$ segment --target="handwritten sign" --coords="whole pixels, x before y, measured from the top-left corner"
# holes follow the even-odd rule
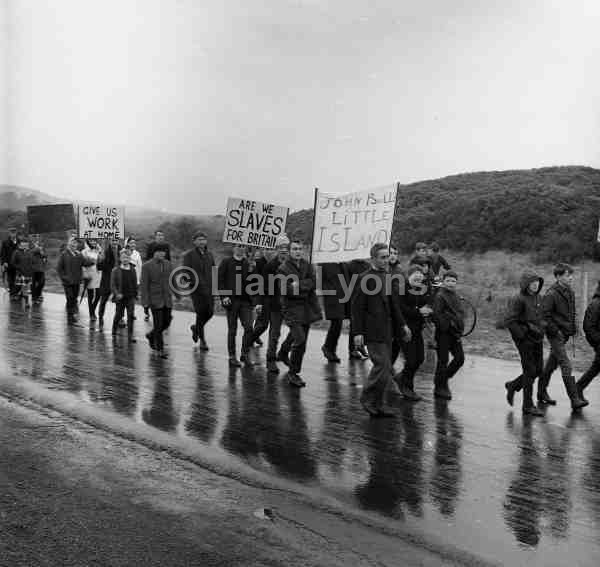
[[[223,238],[223,242],[227,243],[247,245],[270,249],[275,249],[278,236],[284,234],[288,212],[288,208],[257,201],[228,197]]]
[[[123,238],[125,229],[124,225],[125,211],[124,207],[102,204],[85,202],[78,205],[78,237],[82,238],[99,239],[119,239]]]
[[[390,242],[396,199],[396,186],[386,186],[381,188],[338,195],[317,191],[313,232],[312,259],[313,263],[340,262],[369,257],[372,245],[380,242],[388,244]]]

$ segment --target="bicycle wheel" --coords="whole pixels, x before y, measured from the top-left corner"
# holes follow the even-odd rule
[[[465,337],[471,334],[474,330],[476,326],[477,320],[477,313],[475,308],[471,302],[467,299],[465,297],[461,297],[463,310],[465,315],[464,324],[464,330],[461,337]]]

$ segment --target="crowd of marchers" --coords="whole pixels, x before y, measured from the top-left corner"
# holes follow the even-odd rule
[[[268,331],[267,372],[279,373],[279,362],[288,368],[287,378],[291,386],[303,388],[302,365],[311,325],[324,317],[330,322],[321,352],[330,363],[340,362],[337,350],[344,320],[349,320],[348,354],[351,359],[371,360],[372,365],[361,396],[361,404],[371,417],[391,417],[395,413],[383,403],[393,381],[405,401],[416,402],[422,398],[414,391],[414,378],[425,358],[426,345],[437,353],[433,393],[436,398],[452,400],[449,382],[464,364],[463,337],[465,321],[464,305],[456,291],[458,275],[440,254],[438,244],[417,243],[407,266],[400,267],[397,247],[383,242],[372,246],[368,260],[320,264],[322,281],[317,283],[316,269],[308,260],[303,241],[280,236],[270,259],[261,250],[233,244],[231,254],[216,265],[204,232],[197,232],[192,239],[192,246],[183,256],[182,265],[196,277],[191,296],[196,321],[190,328],[193,342],[203,351],[209,350],[204,329],[213,316],[216,300],[223,306],[227,320],[227,347],[230,367],[255,364],[252,349],[262,345],[261,336]],[[79,327],[79,303],[86,298],[90,324],[103,331],[106,304],[112,299],[116,306],[111,328],[116,341],[122,327],[126,327],[129,343],[137,342],[134,333],[135,307],[139,299],[147,322],[152,315],[152,328],[145,336],[151,349],[162,359],[168,356],[162,336],[172,320],[174,290],[170,247],[161,231],[156,231],[143,260],[134,237],[101,245],[98,240],[70,237],[61,250],[56,269],[65,293],[68,324]],[[512,407],[515,394],[522,390],[522,413],[534,416],[544,415],[539,405],[553,405],[557,402],[549,396],[548,387],[552,373],[560,367],[565,388],[574,411],[588,404],[583,391],[600,371],[600,285],[585,313],[583,330],[596,355],[592,366],[575,382],[566,344],[577,332],[576,300],[572,287],[573,267],[559,262],[554,269],[555,281],[542,296],[544,280],[533,272],[524,272],[519,292],[511,301],[505,320],[521,359],[522,375],[505,384],[507,401]],[[47,258],[39,236],[25,237],[12,228],[0,251],[2,270],[12,301],[42,302]],[[282,284],[254,296],[243,283],[258,273],[264,278],[280,274]],[[381,281],[391,274],[402,274],[402,279],[392,279],[391,289]],[[404,360],[403,368],[396,373],[393,366],[401,352]],[[238,323],[243,330],[239,359],[237,346]],[[551,348],[545,364],[543,359],[545,337]],[[345,298],[350,282],[355,282],[350,302]],[[288,327],[287,336],[280,342],[283,324]],[[534,386],[537,378],[537,406],[534,401]],[[319,301],[317,290],[327,291]],[[223,290],[215,297],[214,289]]]

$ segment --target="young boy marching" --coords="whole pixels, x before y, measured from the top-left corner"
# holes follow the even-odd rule
[[[15,289],[19,298],[24,300],[25,307],[29,307],[29,299],[31,288],[33,273],[33,257],[29,247],[29,243],[25,238],[19,239],[18,247],[13,253],[10,261],[15,270],[16,277],[15,282]]]
[[[576,335],[576,322],[575,295],[572,289],[573,273],[573,268],[567,264],[559,263],[554,269],[554,274],[556,281],[545,294],[542,304],[547,336],[549,341],[551,350],[542,373],[538,381],[538,403],[555,405],[556,401],[549,397],[547,390],[552,373],[560,366],[564,385],[571,402],[572,409],[576,410],[588,404],[579,397],[572,370],[572,366],[567,351],[566,345],[570,337]]]
[[[452,400],[452,395],[447,383],[464,364],[464,353],[461,339],[464,328],[464,312],[460,298],[455,290],[458,278],[457,272],[449,271],[443,275],[442,284],[434,299],[433,306],[433,317],[436,325],[437,361],[434,383],[434,396],[441,399]],[[453,360],[449,363],[449,354],[453,355]]]
[[[543,352],[544,322],[542,310],[542,303],[539,295],[544,282],[543,278],[532,271],[524,271],[520,283],[520,293],[511,300],[508,314],[506,320],[506,325],[518,350],[521,360],[522,374],[514,380],[505,383],[507,401],[512,407],[515,393],[523,389],[522,413],[534,416],[544,416],[543,412],[533,404],[533,386],[535,379],[539,377],[543,368]]]
[[[138,285],[136,272],[131,263],[131,255],[129,249],[123,249],[120,253],[120,265],[112,270],[111,277],[111,288],[116,307],[112,328],[112,334],[114,338],[117,334],[119,324],[126,311],[127,315],[127,320],[128,342],[135,344],[136,340],[133,336],[133,320],[135,305],[138,293]]]

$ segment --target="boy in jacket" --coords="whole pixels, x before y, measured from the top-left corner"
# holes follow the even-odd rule
[[[366,344],[373,364],[360,398],[361,404],[370,417],[395,417],[395,413],[384,407],[385,392],[392,378],[391,350],[393,334],[401,334],[406,342],[411,340],[411,332],[402,315],[398,303],[393,296],[392,290],[388,289],[389,277],[389,250],[386,244],[378,243],[373,245],[370,252],[372,267],[360,277],[352,302],[351,311],[355,345],[360,347]]]
[[[3,241],[0,250],[0,259],[2,271],[6,276],[11,299],[15,299],[16,295],[15,284],[16,272],[14,267],[11,263],[12,256],[14,252],[18,247],[17,229],[13,227],[8,229],[9,234],[7,239]]]
[[[430,261],[430,276],[432,280],[436,280],[440,275],[442,268],[446,271],[451,270],[451,266],[447,261],[440,253],[440,248],[438,242],[432,242],[428,248],[428,257]]]
[[[587,402],[583,394],[585,389],[600,372],[600,282],[599,282],[594,293],[591,303],[588,306],[584,315],[583,328],[586,338],[588,342],[595,352],[595,357],[590,367],[580,378],[576,384],[579,397],[585,402]]]
[[[560,366],[564,385],[571,402],[572,409],[575,410],[587,405],[579,396],[573,375],[571,363],[567,353],[566,345],[570,337],[576,335],[576,318],[575,295],[571,287],[573,279],[573,268],[567,264],[559,263],[554,267],[554,274],[556,281],[546,293],[542,303],[546,332],[550,345],[550,353],[538,382],[538,403],[554,405],[556,401],[550,398],[547,391],[551,376],[555,369]]]
[[[452,395],[447,383],[464,364],[464,353],[461,339],[464,328],[464,312],[461,299],[455,291],[458,275],[453,271],[449,271],[444,274],[441,286],[435,296],[433,304],[433,316],[436,327],[436,346],[438,359],[434,381],[434,396],[446,400],[452,400]],[[454,358],[448,364],[450,352]]]
[[[32,291],[32,303],[40,303],[44,300],[42,294],[45,283],[45,273],[47,261],[47,255],[38,235],[32,235],[32,248],[31,250],[33,262]]]
[[[29,243],[26,239],[21,239],[17,248],[13,253],[10,261],[15,270],[16,275],[15,284],[15,289],[19,297],[24,299],[25,307],[29,307],[29,297],[33,274],[33,258],[29,247]]]
[[[432,310],[430,305],[431,297],[423,280],[425,276],[420,266],[411,266],[408,271],[407,284],[404,289],[398,289],[395,296],[406,324],[410,330],[411,338],[408,342],[399,337],[395,340],[399,344],[404,356],[405,362],[402,371],[393,377],[398,385],[404,398],[409,401],[418,401],[422,398],[414,390],[414,377],[425,358],[424,352],[423,329],[425,318],[432,314]]]
[[[137,341],[133,336],[133,327],[135,303],[138,293],[138,288],[137,277],[135,269],[131,263],[131,256],[128,249],[123,249],[120,253],[120,266],[113,268],[111,275],[111,288],[116,307],[112,328],[112,336],[116,337],[119,324],[126,311],[127,314],[127,321],[128,343],[134,343]]]
[[[539,295],[545,281],[533,271],[525,271],[520,281],[520,293],[511,299],[506,320],[506,325],[517,348],[521,359],[522,373],[518,378],[505,383],[507,401],[512,407],[515,393],[523,389],[522,413],[534,416],[544,416],[543,412],[533,404],[533,386],[535,379],[539,377],[543,368],[543,352],[544,322],[542,310],[542,303]]]
[[[57,266],[57,273],[62,282],[66,299],[67,309],[67,319],[69,324],[73,326],[79,326],[77,322],[78,306],[78,297],[82,274],[82,270],[83,258],[79,250],[79,241],[75,238],[71,238],[59,258]]]
[[[320,320],[322,316],[316,293],[316,275],[313,266],[303,258],[304,246],[302,241],[295,239],[290,243],[290,256],[280,267],[278,271],[284,278],[281,283],[282,287],[281,310],[283,319],[290,329],[291,342],[290,363],[288,377],[290,385],[303,388],[306,384],[300,375],[308,335],[311,323]]]
[[[240,367],[244,363],[251,366],[249,354],[252,343],[253,324],[252,301],[247,289],[249,276],[255,271],[246,258],[246,249],[244,245],[234,244],[232,256],[223,259],[218,266],[218,287],[221,298],[221,302],[226,311],[228,332],[227,341],[230,368]],[[243,328],[241,355],[239,361],[236,356],[236,340],[238,324],[238,319],[241,323]]]

